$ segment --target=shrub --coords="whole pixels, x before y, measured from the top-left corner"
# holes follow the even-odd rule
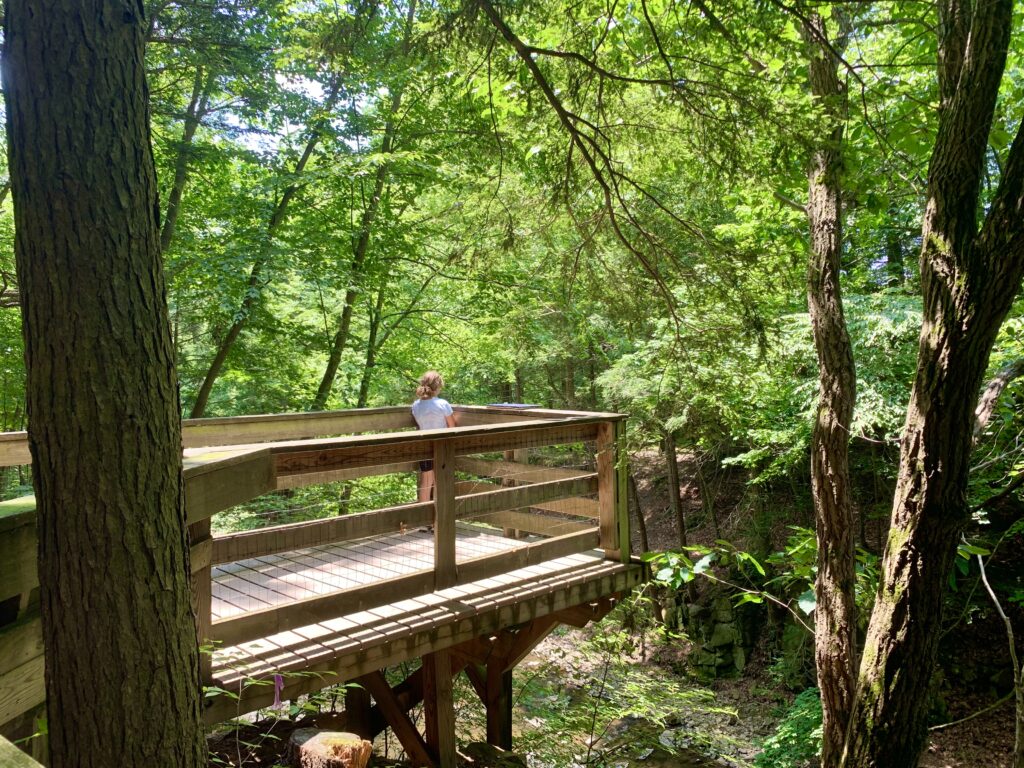
[[[821,751],[822,733],[822,710],[818,688],[811,688],[804,691],[796,697],[772,736],[765,740],[762,753],[755,759],[756,768],[810,768],[816,764]]]

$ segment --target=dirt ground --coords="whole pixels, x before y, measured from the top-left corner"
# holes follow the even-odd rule
[[[994,708],[999,699],[989,680],[973,681],[974,685],[961,685],[947,673],[941,692],[947,708],[941,723],[952,723],[967,718],[964,722],[931,731],[928,746],[919,764],[920,768],[1010,768],[1014,735],[1014,703],[1012,697]],[[631,458],[631,469],[636,477],[639,501],[646,523],[650,549],[655,550],[677,547],[679,540],[676,521],[669,508],[664,455],[657,451],[648,451]],[[744,715],[756,721],[758,731],[778,708],[778,702],[757,694],[773,685],[764,675],[766,665],[757,663],[756,655],[742,680],[719,681],[712,686],[723,702],[733,704]],[[941,656],[946,659],[987,657],[991,664],[1009,666],[1005,636],[1000,625],[991,623],[987,626],[965,626],[962,631],[947,633]],[[716,505],[721,537],[733,540],[750,525],[750,499],[745,496],[742,479],[737,475],[725,478],[719,483]],[[717,538],[710,520],[705,520],[698,486],[692,479],[696,474],[690,458],[680,454],[680,479],[689,543],[710,544]],[[777,547],[785,535],[785,528],[769,533]],[[634,552],[640,550],[637,526],[633,525]],[[810,525],[810,510],[806,510],[803,524]]]

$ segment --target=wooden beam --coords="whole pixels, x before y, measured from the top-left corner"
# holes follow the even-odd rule
[[[418,471],[418,462],[409,461],[371,466],[366,466],[332,470],[323,472],[315,472],[277,477],[277,490],[289,489],[319,484],[351,480],[366,477]]]
[[[561,623],[561,613],[553,613],[533,620],[519,629],[515,634],[508,648],[500,661],[503,671],[510,673],[523,659]],[[496,665],[499,660],[495,660]]]
[[[434,590],[434,572],[425,570],[408,575],[380,581],[370,585],[363,585],[320,596],[294,601],[285,605],[272,607],[213,622],[211,629],[211,637],[227,647],[357,612],[389,604],[398,596],[409,598],[426,594]]]
[[[368,690],[362,682],[357,681],[345,687],[345,696],[344,711],[346,715],[346,730],[356,734],[362,738],[372,741],[373,737],[371,721],[371,698]]]
[[[486,680],[486,728],[487,742],[504,750],[512,750],[512,671],[504,669],[501,661],[495,660],[487,665]]]
[[[587,476],[592,473],[581,470],[552,467],[545,467],[510,461],[499,461],[482,459],[475,457],[468,456],[458,458],[456,462],[456,470],[481,476],[512,480],[522,484],[537,483]]]
[[[183,442],[186,447],[205,446],[306,439],[371,431],[389,431],[415,428],[409,407],[403,406],[306,413],[294,413],[183,420]]]
[[[536,506],[543,503],[598,492],[598,475],[594,474],[582,477],[500,489],[461,497],[456,500],[456,513],[460,519],[479,514]]]
[[[579,498],[572,498],[539,503],[532,506],[538,510],[579,517],[584,517],[594,520],[598,520],[600,516],[599,502],[595,499]]]
[[[360,681],[375,699],[381,712],[396,735],[414,765],[434,768],[440,764],[426,742],[409,719],[405,711],[399,704],[391,688],[378,670],[361,677]]]
[[[597,421],[581,418],[556,425],[537,426],[535,422],[526,421],[477,428],[468,433],[452,436],[455,451],[457,456],[508,450],[514,450],[560,444],[582,442],[597,439]]]
[[[473,663],[465,665],[464,670],[469,680],[482,704],[486,707],[487,701],[487,687],[486,668]]]
[[[568,534],[501,553],[466,560],[459,563],[457,583],[461,585],[484,579],[541,562],[594,548],[599,540],[598,530],[591,529],[583,532]]]
[[[32,462],[26,431],[0,433],[0,466],[9,466],[28,465]]]
[[[209,569],[212,563],[212,557],[214,540],[208,536],[190,545],[190,570],[193,575],[204,569]]]
[[[429,460],[433,454],[431,440],[427,438],[389,442],[343,444],[340,437],[338,444],[319,446],[270,446],[275,455],[276,470],[278,477],[316,473],[332,472],[339,470]]]
[[[35,510],[16,515],[17,525],[13,524],[15,516],[8,522],[8,529],[0,535],[0,601],[5,600],[28,593],[38,585],[37,554],[38,547],[35,520]]]
[[[0,675],[0,724],[5,723],[32,708],[37,706],[45,700],[44,655],[38,655]]]
[[[22,617],[13,623],[0,628],[0,676],[5,674],[37,657],[41,657],[44,652],[41,619],[37,608],[29,611]],[[0,718],[0,723],[5,721]]]
[[[424,656],[422,660],[424,673],[424,706],[425,734],[428,747],[436,757],[438,768],[455,768],[456,764],[455,724],[453,694],[453,685],[450,656],[448,650],[440,650]]]
[[[612,598],[601,598],[598,602],[567,608],[559,614],[559,621],[579,628],[585,627],[588,623],[601,620],[613,609],[616,603]]]
[[[456,559],[456,519],[458,511],[458,503],[455,496],[454,465],[454,457],[452,441],[440,440],[434,442],[433,458],[434,472],[434,505],[435,509],[434,532],[434,557],[435,591],[453,586],[457,582]]]
[[[575,533],[594,529],[593,524],[586,523],[538,514],[518,511],[503,511],[474,516],[474,522],[484,523],[496,528],[511,529],[544,536],[556,536],[571,533]]]
[[[213,563],[217,564],[294,550],[322,544],[349,540],[432,524],[434,515],[434,505],[430,502],[403,505],[361,513],[310,521],[275,526],[216,537],[213,541]]]
[[[42,764],[39,763],[13,745],[10,741],[0,736],[0,765],[4,768],[43,768]]]
[[[186,466],[183,472],[185,487],[185,508],[189,524],[211,517],[215,513],[245,502],[276,489],[276,477],[270,451],[265,448],[258,448],[203,462],[202,456],[190,458],[191,466]]]
[[[191,567],[191,581],[190,585],[192,606],[196,619],[196,637],[200,650],[199,659],[202,684],[212,685],[212,658],[213,648],[211,643],[212,633],[211,627],[212,619],[212,577],[210,556],[212,555],[211,528],[210,518],[197,521],[188,527],[188,534],[193,553],[198,548],[205,552],[204,562],[193,563]]]
[[[629,557],[628,515],[623,523],[626,497],[623,479],[624,467],[619,461],[620,451],[624,438],[621,422],[606,422],[598,425],[597,456],[598,478],[599,487],[598,498],[600,517],[601,546],[609,557],[623,558],[623,562],[627,562]],[[619,539],[624,530],[627,535],[624,541]]]

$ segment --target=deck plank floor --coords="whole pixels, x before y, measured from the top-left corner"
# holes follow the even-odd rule
[[[268,555],[215,566],[212,570],[212,617],[217,620],[233,617],[249,612],[283,605],[295,600],[309,598],[431,569],[433,565],[433,533],[424,529],[332,545],[324,545],[273,555]],[[526,546],[529,541],[506,538],[470,525],[460,524],[457,529],[456,556],[459,561],[512,550]]]
[[[340,676],[323,684],[345,680],[366,670],[418,656],[426,644],[440,648],[476,636],[474,632],[489,631],[626,589],[641,581],[641,566],[605,559],[602,552],[594,550],[550,560],[485,579],[408,599],[396,594],[392,603],[214,651],[213,673],[216,684],[236,691],[247,682],[280,673],[311,671]],[[426,570],[433,566],[433,532],[423,529],[349,542],[319,546],[223,564],[213,568],[213,617],[222,619]],[[460,523],[457,533],[457,557],[459,561],[525,547],[531,542],[503,537],[495,530]]]

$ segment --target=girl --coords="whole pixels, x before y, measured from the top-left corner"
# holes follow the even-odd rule
[[[435,371],[428,371],[420,378],[416,393],[417,400],[412,405],[412,414],[420,430],[439,429],[457,426],[456,421],[451,405],[445,400],[437,397],[444,385],[442,377]],[[418,501],[423,502],[430,501],[434,484],[433,460],[420,461],[420,473],[418,485]]]

